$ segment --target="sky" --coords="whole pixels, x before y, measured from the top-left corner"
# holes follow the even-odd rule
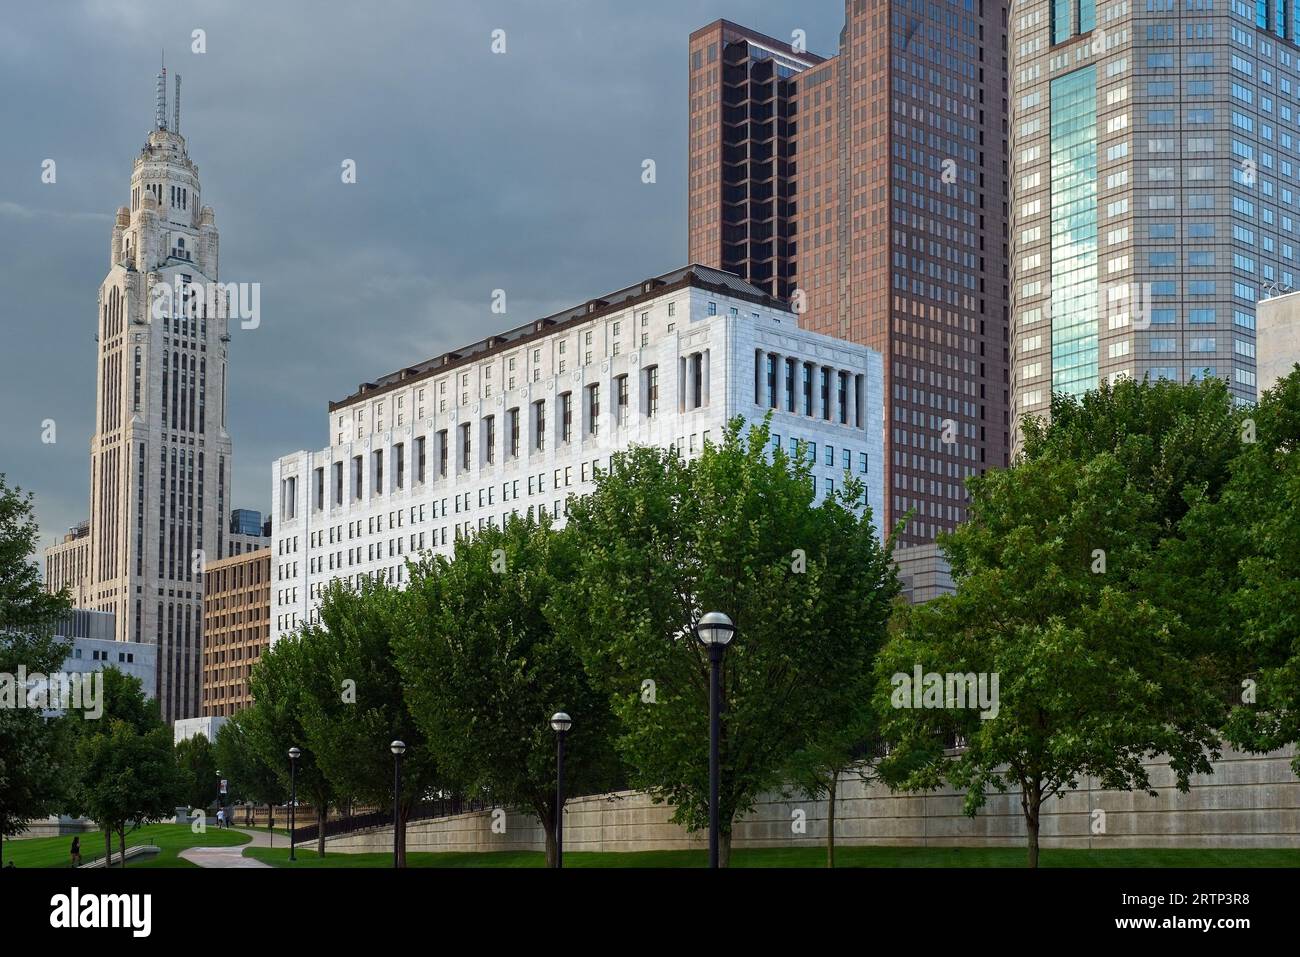
[[[492,2],[477,0],[232,0],[219,4],[169,0],[73,0],[22,5],[22,14],[0,17],[0,190],[0,473],[34,494],[42,546],[88,515],[89,442],[94,426],[96,296],[108,268],[113,213],[128,202],[131,165],[151,127],[160,56],[183,77],[181,128],[221,234],[221,280],[261,284],[261,324],[255,329],[232,328],[228,419],[234,447],[234,507],[269,509],[271,461],[285,453],[327,446],[327,403],[386,373],[686,263],[687,42],[691,31],[722,17],[783,39],[802,28],[812,52],[834,55],[844,7],[835,0],[711,0]],[[490,311],[495,289],[506,291],[507,315]],[[356,162],[356,183],[343,184],[341,163]],[[643,160],[654,159],[656,183],[642,183]],[[55,160],[55,183],[41,182],[44,160]],[[496,30],[504,30],[505,54],[491,50]],[[193,52],[195,29],[203,29],[206,52]]]

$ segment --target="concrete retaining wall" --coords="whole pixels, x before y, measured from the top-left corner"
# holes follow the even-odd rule
[[[1288,766],[1296,751],[1289,748],[1260,757],[1227,751],[1212,775],[1194,776],[1190,793],[1180,795],[1169,767],[1155,760],[1148,765],[1156,795],[1101,790],[1095,779],[1081,779],[1079,789],[1044,805],[1041,835],[1043,847],[1245,847],[1300,848],[1300,782]],[[947,789],[926,794],[891,794],[887,788],[847,775],[841,782],[836,819],[836,840],[845,845],[987,846],[1023,845],[1025,833],[1017,792],[993,796],[974,819],[962,814],[963,795]],[[653,804],[644,793],[627,791],[573,799],[565,807],[565,849],[571,851],[621,851],[705,848],[706,833],[689,834],[669,821],[671,808]],[[467,851],[542,850],[545,832],[533,816],[501,810],[478,812],[411,824],[407,838],[408,851]],[[822,844],[826,834],[826,803],[770,794],[735,827],[733,847],[772,847]],[[343,852],[388,852],[392,845],[391,828],[329,839],[329,850]],[[503,833],[493,832],[494,813],[505,824]],[[797,810],[804,813],[804,831],[796,830]]]

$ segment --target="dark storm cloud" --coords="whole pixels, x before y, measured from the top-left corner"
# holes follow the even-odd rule
[[[0,265],[5,347],[0,353],[0,471],[35,493],[46,543],[87,514],[88,443],[94,419],[96,291],[107,269],[112,213],[127,200],[131,164],[150,127],[160,50],[166,47],[169,71],[183,74],[181,126],[221,232],[221,279],[262,283],[261,327],[233,330],[229,418],[235,451],[235,506],[268,508],[270,461],[284,452],[327,445],[326,403],[393,369],[682,264],[686,259],[687,36],[720,16],[784,38],[800,27],[814,52],[833,54],[843,15],[840,3],[746,2],[233,2],[217,4],[90,0],[26,5],[0,20]],[[495,317],[487,307],[496,287],[507,292],[509,315]],[[657,185],[639,181],[644,158],[657,161]],[[57,161],[57,184],[40,183],[41,161]],[[358,183],[340,183],[342,160],[357,161]],[[507,54],[491,53],[491,31],[506,30]],[[206,30],[207,53],[189,50],[194,28]],[[42,421],[56,422],[57,443],[41,443]]]

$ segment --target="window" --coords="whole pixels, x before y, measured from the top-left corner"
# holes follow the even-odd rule
[[[653,418],[657,416],[659,405],[659,395],[658,370],[657,366],[648,366],[642,372],[645,397],[644,404],[644,410],[646,417]]]
[[[599,435],[600,400],[599,384],[593,384],[587,388],[587,434],[592,437]]]
[[[572,440],[572,392],[567,392],[560,395],[559,399],[560,403],[560,440],[567,445]]]
[[[617,408],[617,423],[620,427],[627,424],[629,396],[628,385],[628,376],[625,374],[616,378]]]

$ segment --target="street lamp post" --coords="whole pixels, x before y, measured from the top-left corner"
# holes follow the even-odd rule
[[[557,772],[555,820],[554,825],[556,848],[556,869],[563,867],[563,812],[565,796],[564,777],[565,739],[572,725],[572,718],[566,712],[557,712],[550,718],[550,724],[557,737]]]
[[[731,619],[722,612],[710,612],[702,616],[695,628],[695,633],[699,641],[708,649],[710,664],[709,707],[710,712],[709,849],[709,867],[716,869],[719,864],[719,845],[720,825],[719,802],[720,780],[720,718],[721,696],[721,666],[725,649],[734,636],[736,629]]]
[[[295,852],[295,837],[296,819],[295,815],[296,795],[296,763],[302,752],[297,746],[289,748],[291,786],[290,805],[289,809],[290,817],[290,848],[289,861],[296,861]]]
[[[394,868],[399,868],[400,830],[399,832],[400,813],[401,769],[402,757],[407,747],[401,739],[392,741],[390,748],[395,760],[393,795],[394,837]]]

